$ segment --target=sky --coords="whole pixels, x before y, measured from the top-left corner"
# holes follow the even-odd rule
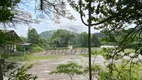
[[[85,32],[86,31],[87,33],[87,26],[86,26],[82,23],[80,19],[80,15],[74,10],[69,6],[68,5],[67,9],[70,10],[70,11],[75,18],[77,20],[70,20],[65,18],[61,18],[60,20],[60,24],[54,22],[54,21],[50,19],[46,19],[40,20],[42,21],[38,24],[37,24],[23,25],[25,24],[16,26],[16,28],[9,28],[9,30],[15,30],[16,33],[20,36],[25,36],[25,37],[27,36],[28,28],[31,27],[36,29],[38,33],[40,33],[44,31],[55,30],[60,29],[64,29],[79,33],[81,32]],[[22,7],[23,9],[31,12],[33,16],[37,17],[35,15],[35,11],[33,10],[34,6],[33,8],[34,4],[33,3],[29,3],[26,5],[22,5]],[[100,32],[96,30],[94,30],[93,28],[91,29],[92,33],[96,32]]]

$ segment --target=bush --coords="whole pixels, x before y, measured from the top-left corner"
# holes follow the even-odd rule
[[[101,55],[105,54],[104,50],[92,50],[91,53],[92,57],[94,54],[94,56]],[[88,53],[82,53],[84,54],[79,54],[84,57],[88,57],[89,56]]]
[[[34,53],[39,52],[41,52],[45,50],[39,46],[36,46],[32,47],[32,48],[30,52]]]
[[[100,49],[102,50],[92,50],[92,55],[101,55],[105,53],[104,50]]]
[[[32,68],[32,65],[27,66],[23,65],[22,66],[17,68],[18,67],[14,66],[14,64],[9,64],[11,65],[7,67],[10,67],[8,68],[13,70],[10,71],[9,69],[9,74],[7,74],[8,80],[35,80],[39,77],[36,76],[32,76],[34,75],[28,73],[28,70]]]
[[[16,48],[17,51],[24,51],[24,48],[21,46],[17,45]]]

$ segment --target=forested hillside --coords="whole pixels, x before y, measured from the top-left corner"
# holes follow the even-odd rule
[[[49,38],[54,34],[52,33],[56,30],[49,30],[51,31],[46,31],[42,32],[39,34],[41,38]]]
[[[39,34],[41,38],[50,38],[56,30],[49,30],[51,31],[46,31],[42,32]],[[99,39],[105,37],[105,34],[101,32],[97,33],[93,33],[97,36],[95,37],[98,37]],[[72,34],[77,35],[80,33],[76,33],[72,32]]]
[[[57,30],[45,31],[39,34],[40,38],[46,40],[44,41],[48,41],[48,45],[52,47],[67,47],[69,45],[73,45],[75,47],[87,47],[88,45],[88,41],[87,43],[88,39],[88,35],[87,32],[77,33],[73,32],[63,29],[59,29]],[[101,33],[94,33],[91,35],[92,45],[94,47],[99,47],[101,45],[101,41],[100,41],[101,39],[104,35]]]

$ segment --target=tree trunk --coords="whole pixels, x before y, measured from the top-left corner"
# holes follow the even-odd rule
[[[69,75],[71,80],[73,80],[73,77],[70,73]]]
[[[0,63],[0,80],[3,80],[3,76],[2,69],[2,65]]]

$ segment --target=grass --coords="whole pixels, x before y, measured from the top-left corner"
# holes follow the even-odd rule
[[[82,53],[84,54],[79,54],[84,57],[88,57],[88,53]]]
[[[27,54],[23,56],[10,56],[8,59],[8,61],[17,62],[21,61],[25,63],[24,65],[28,66],[31,65],[35,65],[36,60],[37,61],[44,60],[53,60],[58,59],[66,55],[48,55],[42,56],[44,55],[40,56],[32,54],[29,55]]]
[[[127,53],[135,53],[134,49],[125,49],[124,52]]]
[[[105,52],[100,48],[98,48],[94,50],[93,49],[91,54],[92,56],[95,55],[93,56],[99,55],[103,55]],[[88,57],[88,53],[83,53],[85,54],[79,54],[84,57]]]
[[[78,49],[79,50],[84,49],[88,49],[88,47],[75,47],[72,49]],[[91,49],[100,50],[102,48],[98,47],[91,47]]]
[[[9,60],[18,61],[31,61],[44,60],[51,60],[60,58],[64,55],[51,55],[39,56],[31,54],[30,55],[18,56],[13,56],[9,57]]]

